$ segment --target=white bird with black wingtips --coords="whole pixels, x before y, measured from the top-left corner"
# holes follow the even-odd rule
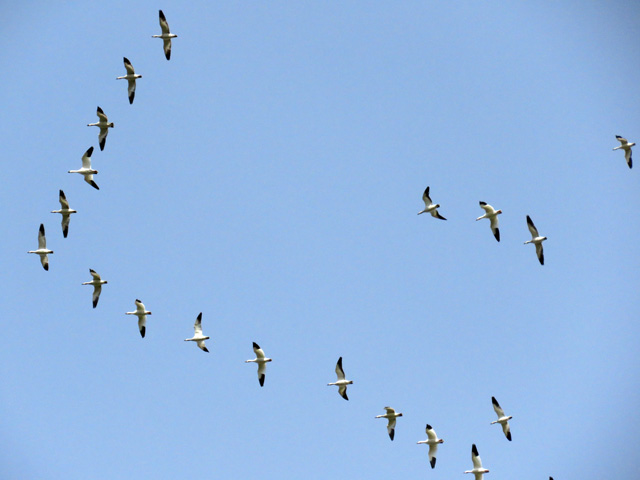
[[[540,236],[537,229],[533,223],[529,215],[526,216],[527,225],[532,237],[532,239],[524,242],[525,245],[531,243],[535,244],[537,256],[541,265],[544,265],[544,255],[542,242],[548,238],[545,236]]]
[[[438,438],[436,433],[431,426],[432,425],[426,424],[426,433],[429,439],[421,441],[418,441],[417,444],[425,444],[429,445],[429,453],[428,451],[429,461],[432,469],[435,468],[436,462],[436,458],[437,448],[438,444],[445,442],[443,439]]]
[[[509,441],[512,441],[512,438],[508,421],[514,417],[510,416],[506,416],[495,397],[492,396],[492,402],[493,408],[498,417],[496,421],[491,422],[491,424],[499,423],[502,427],[504,433],[506,437]]]
[[[476,221],[486,218],[490,219],[490,226],[495,238],[499,243],[500,239],[499,225],[497,216],[503,213],[502,210],[495,210],[492,206],[487,204],[486,202],[480,201],[479,204],[481,208],[485,210],[485,214],[477,218]]]
[[[346,379],[344,371],[342,365],[342,357],[340,357],[337,362],[335,370],[337,377],[337,382],[328,383],[327,386],[335,385],[339,386],[339,393],[345,400],[349,400],[347,394],[347,385],[353,384],[353,381]]]
[[[99,172],[91,167],[91,156],[95,147],[91,146],[85,153],[82,157],[82,168],[78,170],[69,170],[68,173],[76,173],[80,174],[84,176],[84,180],[94,188],[99,190],[98,186],[93,179],[93,175]]]
[[[265,377],[266,369],[266,363],[272,361],[272,359],[266,357],[263,351],[257,343],[253,341],[253,348],[256,358],[250,360],[246,360],[245,363],[258,363],[258,377],[261,388],[264,386]]]
[[[437,208],[440,208],[440,204],[433,204],[429,194],[430,187],[428,186],[425,190],[423,194],[422,198],[425,204],[425,209],[419,212],[418,211],[418,215],[425,213],[430,213],[434,217],[443,220],[447,220],[445,217],[441,216],[437,210]]]
[[[109,123],[108,118],[101,108],[98,105],[96,113],[99,119],[99,122],[87,124],[87,126],[94,126],[99,127],[99,142],[100,150],[104,150],[107,134],[108,136],[108,129],[114,127],[114,122]]]
[[[64,238],[67,238],[70,219],[70,215],[78,212],[75,210],[70,208],[70,207],[63,190],[59,190],[59,201],[62,209],[51,211],[51,213],[60,213],[62,216],[62,220],[61,222],[63,233]]]
[[[92,298],[93,308],[96,308],[98,303],[102,288],[102,285],[108,283],[106,280],[102,280],[99,274],[97,274],[93,269],[89,269],[90,273],[92,277],[92,281],[82,283],[82,285],[93,285],[94,289]]]
[[[42,266],[47,272],[49,269],[48,254],[53,254],[54,252],[46,248],[46,239],[44,226],[42,223],[39,228],[38,239],[38,249],[33,251],[28,251],[28,253],[39,254]]]
[[[194,336],[191,338],[183,340],[186,341],[192,341],[196,342],[198,347],[205,352],[209,353],[209,350],[206,348],[205,341],[211,337],[203,335],[201,320],[202,322],[202,312],[200,312],[195,321],[194,326]]]
[[[142,75],[136,74],[134,69],[130,61],[125,57],[123,57],[123,60],[127,73],[125,76],[116,77],[116,79],[126,79],[128,82],[128,96],[130,104],[132,104],[135,96],[136,84],[136,79],[142,78]]]
[[[621,144],[620,146],[613,148],[614,151],[619,149],[623,149],[625,153],[625,159],[629,168],[632,169],[632,153],[631,148],[637,144],[635,143],[630,143],[624,138],[616,134],[616,138]]]
[[[152,312],[146,310],[145,305],[138,299],[135,300],[136,307],[136,311],[130,312],[126,312],[127,315],[136,315],[138,318],[138,325],[141,336],[143,338],[145,337],[146,329],[146,316],[152,314]]]
[[[483,473],[489,473],[489,469],[483,468],[482,463],[475,444],[472,444],[472,455],[471,455],[474,468],[471,470],[463,472],[466,473],[473,473],[475,477],[475,480],[483,480]]]
[[[176,38],[177,36],[171,32],[167,21],[164,15],[162,10],[159,10],[159,22],[161,27],[162,33],[161,35],[152,35],[152,38],[162,38],[165,56],[167,60],[170,60],[171,52],[171,38]]]
[[[394,440],[396,422],[396,418],[404,415],[401,413],[396,413],[394,409],[390,407],[384,407],[387,413],[383,415],[379,415],[374,418],[387,418],[388,420],[387,428],[389,436],[392,441]]]

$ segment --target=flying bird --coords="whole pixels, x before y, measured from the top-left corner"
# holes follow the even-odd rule
[[[47,272],[49,269],[48,254],[53,254],[54,252],[46,248],[46,241],[44,225],[42,223],[39,228],[38,239],[38,249],[33,251],[28,251],[28,253],[39,254],[42,266]]]
[[[92,146],[86,151],[82,157],[82,168],[78,170],[69,170],[68,173],[78,173],[84,176],[84,180],[89,184],[99,191],[99,187],[93,179],[93,175],[99,172],[91,167],[91,156],[93,152],[94,147]]]
[[[491,422],[491,424],[501,423],[502,428],[504,433],[507,439],[510,441],[512,440],[510,429],[508,422],[513,416],[506,416],[495,397],[492,396],[492,402],[493,408],[499,418],[495,421]]]
[[[261,388],[264,386],[266,367],[266,363],[272,361],[272,359],[266,357],[263,351],[257,343],[253,341],[253,349],[255,353],[256,359],[246,360],[245,363],[258,363],[258,377]]]
[[[209,350],[206,348],[205,341],[211,337],[207,336],[204,336],[202,332],[202,327],[201,323],[202,317],[202,312],[200,312],[195,321],[194,326],[194,336],[191,338],[183,340],[186,341],[192,341],[196,342],[198,347],[205,352],[209,353]]]
[[[498,220],[497,215],[502,214],[502,210],[495,210],[492,206],[487,204],[486,202],[480,201],[479,204],[481,208],[485,210],[485,214],[477,218],[476,221],[486,218],[490,218],[490,226],[493,233],[495,237],[498,242],[500,241],[500,234],[498,226]]]
[[[433,203],[429,195],[429,191],[430,187],[428,186],[425,190],[423,194],[422,198],[425,204],[425,209],[417,213],[419,215],[423,213],[430,213],[434,217],[443,220],[448,220],[440,215],[437,210],[440,206],[440,204],[433,204]]]
[[[342,365],[342,357],[340,357],[337,362],[335,370],[337,377],[337,381],[332,383],[328,383],[327,386],[335,385],[339,386],[339,393],[345,400],[349,400],[347,394],[347,385],[354,383],[350,380],[346,380],[344,371]]]
[[[153,312],[147,311],[143,303],[138,299],[135,300],[136,307],[136,311],[130,312],[126,312],[127,315],[136,315],[138,318],[138,325],[141,336],[143,338],[145,337],[146,329],[146,316],[151,314]]]
[[[443,443],[444,440],[438,438],[436,433],[428,423],[426,426],[426,431],[428,438],[427,440],[419,441],[418,440],[417,444],[429,444],[429,452],[428,452],[430,464],[432,469],[435,468],[436,462],[436,458],[437,448],[438,444]]]
[[[474,468],[471,470],[463,472],[466,473],[473,473],[475,477],[475,480],[483,480],[483,473],[489,473],[489,470],[482,467],[482,463],[475,444],[472,444],[472,455],[471,455]]]
[[[545,236],[540,236],[538,232],[529,215],[527,215],[527,225],[532,237],[532,239],[524,242],[524,244],[532,243],[535,244],[537,256],[541,265],[544,265],[544,255],[542,242],[548,238]]]
[[[59,190],[59,201],[62,209],[51,211],[51,213],[59,213],[62,215],[62,219],[61,224],[64,238],[67,238],[70,219],[70,214],[77,213],[77,211],[69,208],[70,207],[63,190]]]
[[[93,269],[89,269],[92,279],[90,282],[83,282],[82,285],[93,285],[94,289],[92,298],[93,308],[96,308],[99,300],[99,297],[101,293],[102,285],[109,283],[106,281],[101,279],[100,275],[96,273]]]
[[[108,128],[114,128],[114,122],[109,123],[107,117],[102,110],[98,105],[97,110],[97,114],[99,121],[95,123],[86,124],[89,126],[96,126],[100,128],[99,137],[99,142],[100,150],[104,150],[106,139],[108,132]]]
[[[130,104],[132,104],[135,96],[136,83],[136,79],[142,78],[142,75],[136,74],[132,65],[129,60],[125,57],[123,57],[123,60],[127,73],[125,76],[116,77],[116,79],[126,79],[128,82],[128,96]]]
[[[632,153],[631,148],[637,144],[635,143],[630,143],[624,138],[616,134],[616,138],[621,144],[620,146],[613,148],[614,151],[619,149],[623,149],[625,153],[625,159],[630,169],[632,168]]]
[[[384,407],[387,413],[383,415],[379,415],[374,418],[387,418],[388,420],[387,428],[389,436],[392,441],[394,440],[396,422],[396,418],[404,415],[401,413],[396,413],[394,409],[390,407]]]
[[[164,52],[167,60],[170,60],[171,52],[171,38],[175,38],[178,36],[170,32],[170,29],[167,21],[162,11],[163,10],[159,10],[159,21],[162,31],[162,35],[152,35],[152,38],[162,38],[164,45]]]

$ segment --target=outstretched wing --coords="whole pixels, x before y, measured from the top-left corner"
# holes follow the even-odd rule
[[[339,393],[345,400],[349,400],[347,394],[347,387],[346,385],[343,385],[339,386]]]
[[[39,249],[46,249],[46,239],[44,226],[42,223],[39,228],[38,237],[38,245]]]
[[[59,201],[62,208],[63,209],[69,209],[69,204],[66,198],[65,194],[63,190],[59,190]]]
[[[344,371],[342,365],[342,357],[340,357],[336,365],[335,371],[337,375],[337,379],[340,380],[345,380],[345,376]]]
[[[101,292],[102,287],[99,283],[98,285],[94,285],[93,297],[92,298],[93,304],[93,308],[96,308],[98,303]]]
[[[162,10],[159,10],[159,23],[161,27],[163,34],[167,34],[171,32],[170,31],[168,23]]]
[[[85,169],[91,169],[91,156],[93,152],[94,148],[92,145],[84,154],[82,157],[82,167]]]
[[[537,229],[531,219],[529,215],[528,214],[526,218],[527,220],[527,225],[530,232],[532,236],[532,238],[537,238],[539,235]]]
[[[200,312],[195,321],[194,325],[194,329],[195,337],[202,336],[203,336],[202,331],[201,321],[202,319],[202,312]]]
[[[254,352],[256,355],[257,359],[264,359],[265,357],[265,355],[263,351],[257,343],[253,342],[253,348]]]
[[[430,188],[428,185],[425,190],[423,194],[422,198],[425,204],[425,207],[427,207],[432,204],[431,197],[430,199],[429,192]]]
[[[494,410],[498,417],[499,418],[501,418],[505,416],[503,409],[500,406],[498,402],[495,397],[492,396],[492,405]]]

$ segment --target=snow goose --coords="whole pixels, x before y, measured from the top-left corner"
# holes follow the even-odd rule
[[[132,65],[129,60],[125,57],[123,57],[124,64],[127,72],[125,76],[116,77],[116,79],[126,79],[128,82],[128,96],[130,104],[132,104],[135,96],[136,83],[136,79],[142,78],[142,75],[136,74]]]
[[[436,462],[437,445],[444,442],[444,440],[438,438],[436,433],[428,423],[426,426],[426,431],[428,438],[427,440],[419,441],[418,440],[417,444],[429,444],[429,450],[428,454],[431,468],[435,468]]]
[[[475,480],[483,480],[483,473],[489,473],[489,470],[482,467],[482,463],[475,444],[472,444],[472,455],[471,455],[474,468],[471,470],[463,472],[466,473],[473,473],[475,477]]]
[[[388,423],[387,428],[389,436],[392,441],[394,440],[396,422],[396,418],[404,415],[401,413],[396,413],[394,409],[390,407],[384,407],[387,413],[383,415],[379,415],[374,418],[388,418]]]
[[[270,358],[266,358],[264,352],[256,342],[253,342],[253,349],[255,353],[256,359],[246,360],[245,363],[258,363],[258,377],[261,388],[264,386],[266,367],[266,363],[273,360]]]
[[[99,121],[95,123],[86,124],[89,126],[96,126],[100,128],[99,137],[99,141],[100,151],[104,150],[106,139],[108,132],[108,128],[114,128],[114,122],[109,123],[108,118],[104,113],[102,109],[98,105],[97,110],[97,114]]]
[[[135,300],[136,307],[136,311],[130,312],[126,312],[127,315],[136,315],[138,318],[138,325],[140,333],[143,339],[145,337],[146,329],[146,316],[151,314],[153,312],[147,311],[143,303],[138,299]]]
[[[492,396],[492,402],[493,408],[499,418],[495,421],[491,422],[491,424],[501,423],[502,428],[504,433],[507,439],[510,441],[512,440],[510,429],[508,422],[508,420],[512,419],[512,416],[506,416],[495,397]]]
[[[59,190],[59,201],[62,209],[51,211],[51,213],[60,213],[62,216],[62,220],[61,222],[63,233],[64,238],[67,238],[70,219],[70,214],[77,213],[77,210],[70,209],[69,204],[63,191],[64,190]]]
[[[171,38],[175,38],[178,36],[170,32],[170,29],[167,21],[162,11],[163,10],[159,10],[159,21],[162,31],[162,35],[152,35],[152,38],[162,38],[164,43],[164,52],[167,60],[170,60],[171,52]]]
[[[495,210],[492,206],[487,204],[486,202],[480,201],[479,204],[481,208],[485,210],[485,214],[477,218],[476,221],[486,218],[490,218],[490,226],[493,233],[495,237],[498,242],[500,241],[500,234],[498,226],[498,220],[497,215],[502,214],[502,210]]]
[[[524,244],[532,243],[535,244],[537,256],[541,265],[544,265],[544,255],[542,242],[548,238],[545,236],[540,236],[529,215],[527,215],[527,225],[532,237],[532,239],[524,242]]]
[[[38,239],[38,249],[33,251],[28,251],[28,253],[38,254],[40,256],[40,260],[43,267],[47,272],[49,268],[48,254],[53,254],[54,252],[46,248],[46,241],[44,225],[42,223],[39,228]]]
[[[339,393],[345,400],[349,400],[347,394],[347,385],[354,383],[350,380],[346,380],[344,371],[342,365],[342,357],[340,357],[337,362],[335,370],[337,377],[337,381],[332,383],[328,383],[327,386],[335,385],[339,386]]]
[[[619,149],[623,149],[625,153],[625,159],[629,167],[632,168],[632,153],[631,148],[637,144],[635,143],[630,143],[624,138],[622,136],[616,135],[616,139],[622,144],[620,146],[613,148],[614,151]]]
[[[82,285],[92,285],[94,288],[92,299],[93,304],[93,308],[96,308],[99,300],[99,297],[101,293],[102,285],[109,283],[105,280],[102,280],[99,274],[97,274],[93,269],[89,269],[92,279],[90,282],[83,282]]]
[[[78,170],[69,170],[68,173],[78,173],[84,176],[84,180],[89,184],[95,188],[99,190],[99,186],[94,182],[93,177],[94,174],[98,174],[98,171],[91,167],[91,156],[94,148],[92,145],[85,153],[82,157],[82,168]]]
[[[200,312],[195,321],[194,326],[194,336],[191,338],[183,340],[186,341],[192,341],[196,342],[198,347],[205,352],[209,353],[209,350],[206,348],[205,341],[211,337],[207,336],[204,336],[202,332],[202,327],[201,323],[202,317],[202,312]]]
[[[429,191],[430,187],[428,186],[425,190],[423,194],[422,198],[425,204],[425,209],[419,212],[418,211],[418,215],[425,213],[430,213],[434,217],[443,220],[447,219],[441,216],[437,210],[440,206],[440,204],[433,204],[433,203],[429,195]]]

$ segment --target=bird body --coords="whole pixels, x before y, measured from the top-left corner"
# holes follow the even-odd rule
[[[386,414],[377,416],[374,418],[388,418],[388,423],[387,428],[389,436],[392,441],[394,440],[396,422],[396,418],[404,415],[401,413],[396,413],[394,409],[390,407],[384,407]]]
[[[152,38],[159,38],[163,39],[163,46],[166,59],[170,61],[171,51],[171,39],[177,37],[177,35],[170,32],[170,29],[167,21],[162,11],[163,10],[159,10],[159,22],[162,30],[162,34],[158,35],[152,35]]]
[[[211,337],[203,335],[201,322],[202,318],[202,312],[200,312],[194,324],[194,336],[191,338],[183,340],[186,341],[194,341],[200,349],[208,353],[210,351],[206,348],[205,341]]]
[[[490,226],[493,233],[495,237],[498,242],[500,241],[500,234],[498,226],[499,226],[498,220],[497,216],[503,213],[502,210],[495,210],[492,206],[487,204],[486,202],[480,201],[479,206],[485,210],[485,214],[477,218],[476,217],[476,221],[486,218],[490,219]]]
[[[625,153],[625,159],[629,168],[632,169],[632,153],[631,148],[637,144],[635,142],[629,143],[623,136],[616,135],[616,139],[622,144],[620,146],[613,148],[614,151],[619,149],[623,149]]]
[[[264,384],[266,371],[266,363],[272,361],[272,359],[266,357],[263,351],[257,343],[253,341],[253,348],[256,358],[244,361],[247,363],[258,363],[258,377],[261,388]]]
[[[425,190],[423,194],[422,198],[425,204],[425,209],[417,213],[419,215],[423,213],[430,213],[434,217],[442,220],[446,220],[446,218],[442,217],[437,210],[437,208],[440,208],[440,204],[433,204],[433,203],[429,195],[429,191],[430,187],[428,186]]]
[[[541,265],[544,265],[544,254],[543,249],[542,242],[548,238],[545,236],[540,236],[538,232],[529,215],[527,215],[527,225],[532,237],[532,239],[524,242],[525,245],[531,243],[535,244],[537,256]]]
[[[431,468],[435,468],[436,462],[436,458],[437,448],[438,444],[445,442],[443,439],[438,438],[436,433],[428,423],[426,426],[427,440],[419,441],[418,440],[417,444],[425,444],[429,445],[429,452],[428,452]]]
[[[93,175],[99,172],[91,167],[91,156],[93,152],[94,147],[92,145],[85,153],[82,157],[82,168],[78,170],[69,170],[68,173],[77,173],[83,175],[86,182],[95,188],[99,190],[98,186],[93,179]]]
[[[138,318],[138,325],[140,333],[142,338],[144,338],[146,333],[146,316],[151,314],[153,312],[147,311],[143,303],[138,299],[135,300],[136,307],[136,311],[130,312],[126,312],[127,315],[136,315]]]
[[[102,109],[98,105],[97,110],[97,114],[99,121],[94,123],[87,124],[87,126],[94,126],[99,127],[99,142],[100,150],[104,150],[104,147],[106,142],[106,138],[108,134],[108,128],[114,128],[114,122],[109,123],[108,118],[104,113]]]
[[[46,248],[46,239],[44,226],[42,223],[39,228],[38,239],[38,250],[28,251],[28,253],[36,254],[40,256],[40,260],[43,267],[47,272],[49,268],[48,254],[52,254],[55,252]]]
[[[129,60],[125,57],[123,57],[123,61],[127,71],[127,75],[116,77],[116,79],[126,79],[128,82],[128,93],[129,103],[132,104],[135,96],[136,83],[136,79],[142,78],[142,75],[136,74],[132,65]]]
[[[506,437],[509,441],[512,441],[512,438],[508,421],[514,417],[510,416],[506,416],[503,410],[500,406],[495,397],[492,397],[492,404],[495,412],[499,418],[495,421],[491,422],[492,425],[497,423],[501,424],[504,433]]]
[[[332,386],[334,385],[339,387],[339,393],[345,400],[349,400],[347,394],[347,385],[353,384],[353,381],[346,379],[344,371],[342,365],[342,357],[340,357],[336,365],[335,371],[337,376],[337,382],[328,383],[327,386]]]
[[[93,279],[89,282],[83,282],[82,285],[92,285],[94,288],[92,299],[93,308],[96,308],[98,303],[102,287],[102,285],[109,283],[105,280],[102,280],[99,274],[98,274],[92,269],[90,269],[90,273]]]
[[[71,209],[65,195],[63,190],[59,190],[59,201],[61,205],[61,209],[57,210],[51,211],[51,213],[60,213],[62,216],[62,220],[61,222],[63,233],[64,238],[67,238],[70,219],[70,215],[78,211]]]

